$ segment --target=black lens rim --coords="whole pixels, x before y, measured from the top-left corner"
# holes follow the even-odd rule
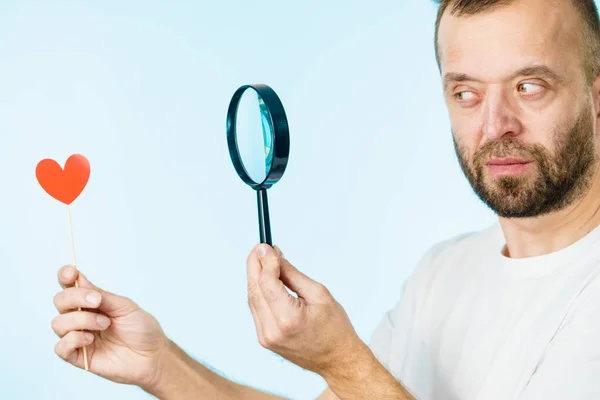
[[[240,87],[236,90],[230,102],[227,115],[227,138],[229,153],[235,169],[240,178],[248,185],[257,190],[269,188],[280,180],[284,173],[288,164],[290,143],[289,134],[289,128],[286,114],[281,101],[273,89],[267,85],[263,84],[248,84]],[[256,182],[252,180],[243,165],[240,154],[236,134],[236,120],[238,107],[242,96],[245,91],[250,89],[255,90],[263,100],[267,109],[273,129],[273,157],[270,170],[262,182]]]

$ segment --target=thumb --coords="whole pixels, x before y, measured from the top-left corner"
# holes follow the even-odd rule
[[[88,288],[96,291],[101,294],[101,302],[97,309],[105,313],[110,317],[116,317],[126,315],[139,308],[140,307],[130,299],[126,297],[109,292],[98,287],[89,281],[81,271],[77,271],[79,275],[78,279],[80,288]]]

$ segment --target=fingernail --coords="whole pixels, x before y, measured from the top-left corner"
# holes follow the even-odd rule
[[[85,341],[88,343],[90,343],[94,337],[94,335],[90,332],[85,332],[84,335]]]
[[[260,258],[264,257],[266,254],[267,250],[265,245],[260,245],[257,250],[257,253]]]
[[[98,315],[97,317],[97,321],[99,325],[103,328],[105,328],[109,326],[110,324],[110,319],[107,317],[103,315]]]
[[[101,295],[97,292],[89,292],[86,296],[86,300],[90,305],[95,306],[99,304],[101,300]]]

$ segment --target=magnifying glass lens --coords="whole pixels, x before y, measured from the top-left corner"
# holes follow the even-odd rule
[[[263,100],[257,92],[253,90],[246,90],[243,94],[238,105],[236,125],[236,131],[239,154],[244,168],[249,176],[254,182],[259,183],[263,182],[266,178],[271,167],[272,161],[272,156],[273,130],[268,110]]]

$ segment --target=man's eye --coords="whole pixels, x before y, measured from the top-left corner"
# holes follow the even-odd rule
[[[456,99],[461,100],[468,100],[472,99],[475,95],[473,92],[467,91],[463,91],[459,92],[454,94],[454,95]]]
[[[536,93],[542,90],[543,88],[541,85],[533,83],[520,83],[517,87],[518,91],[523,93],[532,94]]]

